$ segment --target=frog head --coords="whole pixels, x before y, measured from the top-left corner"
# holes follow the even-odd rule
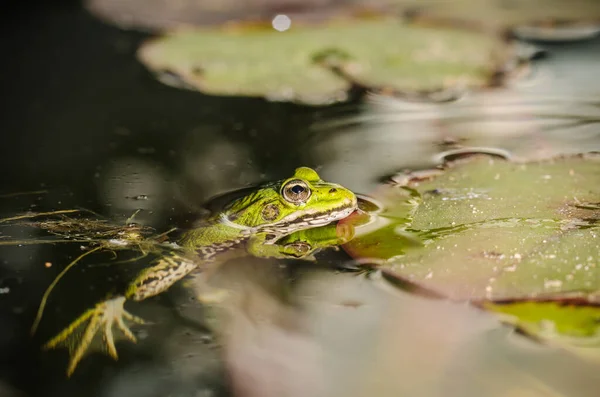
[[[221,219],[231,225],[239,228],[247,233],[269,233],[279,237],[297,231],[322,226],[344,218],[351,214],[357,207],[357,200],[354,193],[340,185],[324,181],[319,176],[313,169],[306,167],[296,168],[294,175],[290,178],[261,186],[249,195],[239,198],[226,207],[221,215]]]

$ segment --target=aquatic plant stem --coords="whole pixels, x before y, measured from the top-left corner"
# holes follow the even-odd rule
[[[68,271],[71,268],[86,256],[103,248],[101,245],[84,253],[79,256],[65,267],[53,281],[50,285],[46,290],[43,296],[39,306],[37,314],[31,329],[31,335],[35,334],[41,320],[46,303],[49,296],[52,290],[60,280]]]
[[[4,241],[0,241],[0,246],[5,246],[26,245],[48,244],[67,243],[89,243],[90,241],[89,239],[75,240],[67,239],[62,240],[20,240]]]
[[[67,213],[79,212],[82,210],[75,209],[73,210],[65,210],[46,212],[37,213],[31,214],[27,214],[13,217],[0,219],[0,223],[3,223],[21,219],[25,219],[30,218],[41,216],[50,215],[64,214]]]

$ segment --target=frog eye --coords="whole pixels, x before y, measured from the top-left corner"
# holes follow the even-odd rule
[[[286,201],[296,204],[302,203],[307,201],[311,194],[311,190],[304,181],[300,180],[292,180],[285,184],[282,189],[283,196]]]

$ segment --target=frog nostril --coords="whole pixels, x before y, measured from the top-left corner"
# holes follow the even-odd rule
[[[329,193],[336,193],[337,191],[337,189],[335,188],[331,188],[329,191]]]

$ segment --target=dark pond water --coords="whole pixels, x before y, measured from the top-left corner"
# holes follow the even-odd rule
[[[516,158],[542,158],[564,153],[600,151],[600,38],[570,43],[538,44],[549,53],[534,64],[531,75],[508,89],[472,95],[448,107],[426,104],[379,101],[366,106],[348,104],[319,109],[247,99],[210,97],[161,85],[134,58],[136,48],[147,35],[122,31],[101,23],[82,10],[76,2],[21,3],[3,18],[1,87],[4,98],[0,127],[2,131],[0,209],[2,218],[29,211],[87,208],[120,224],[141,208],[135,220],[161,231],[193,216],[207,198],[253,183],[287,177],[299,165],[317,167],[323,177],[368,195],[384,177],[404,168],[425,168],[434,165],[455,140],[467,146],[500,148]],[[315,264],[247,260],[229,263],[216,279],[233,292],[228,304],[216,311],[196,303],[191,285],[175,287],[161,297],[130,306],[130,310],[152,323],[135,329],[140,343],[118,342],[119,362],[99,353],[86,356],[72,379],[65,379],[66,349],[41,353],[39,345],[116,285],[114,268],[84,265],[59,284],[38,333],[32,338],[28,332],[41,296],[63,265],[82,253],[79,244],[3,246],[0,255],[0,396],[399,396],[596,396],[600,383],[598,366],[566,353],[539,345],[498,324],[496,319],[465,304],[435,301],[404,293],[364,276],[330,270],[349,259],[339,252],[326,254]],[[0,229],[3,237],[29,239],[39,236],[28,227]],[[106,263],[112,256],[103,254],[85,263],[89,265]]]

